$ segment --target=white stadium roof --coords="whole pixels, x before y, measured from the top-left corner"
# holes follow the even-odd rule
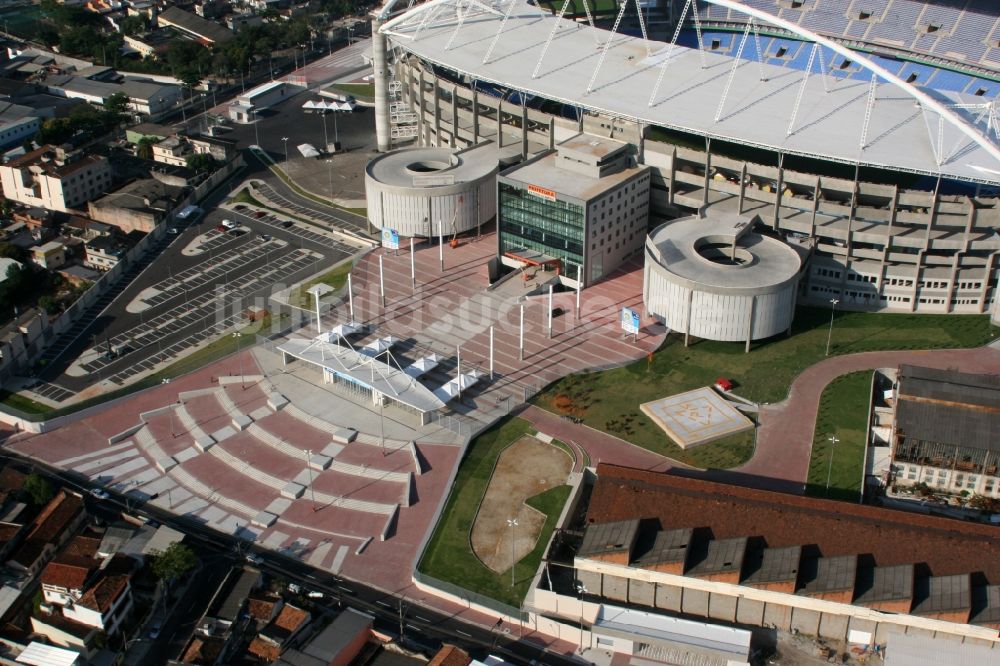
[[[462,75],[591,110],[731,142],[841,162],[985,183],[1000,183],[1000,148],[995,137],[996,109],[981,98],[918,89],[873,64],[865,57],[801,28],[727,0],[710,1],[758,14],[757,24],[773,23],[821,46],[810,76],[796,70],[655,41],[613,33],[549,14],[523,0],[480,2],[476,0],[431,0],[386,22],[380,30],[395,46]],[[836,78],[821,71],[820,61],[836,50],[879,75],[872,99],[869,80]],[[754,34],[750,31],[745,48],[749,54],[754,48]]]

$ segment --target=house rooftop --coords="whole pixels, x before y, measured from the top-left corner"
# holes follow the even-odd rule
[[[970,613],[972,604],[970,575],[966,574],[945,576],[936,576],[918,579],[914,586],[914,603],[911,612],[916,615],[931,615],[941,613],[952,613],[957,612]]]
[[[63,562],[53,561],[46,565],[41,574],[40,578],[41,584],[70,590],[74,589],[82,590],[93,568]]]
[[[870,605],[883,602],[909,600],[913,598],[915,577],[914,566],[911,564],[886,567],[863,567],[859,570],[856,585],[856,596],[854,603],[861,605]]]
[[[705,576],[726,573],[740,573],[748,541],[746,537],[738,537],[726,539],[714,539],[702,544],[690,554],[689,559],[690,568],[685,573],[692,576]]]
[[[107,575],[102,577],[83,594],[78,604],[87,608],[103,613],[107,612],[126,589],[129,582],[129,577],[125,575]]]
[[[904,365],[899,368],[896,414],[897,429],[904,438],[989,450],[1000,451],[1000,377]]]
[[[745,557],[745,571],[746,575],[743,582],[749,585],[760,585],[772,583],[787,582],[794,584],[798,577],[802,550],[801,546],[789,546],[782,548],[753,548],[748,551]]]

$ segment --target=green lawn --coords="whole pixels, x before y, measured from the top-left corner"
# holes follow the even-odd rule
[[[369,101],[374,99],[375,93],[375,87],[373,83],[334,83],[323,90],[353,96],[358,100]]]
[[[587,0],[592,15],[600,15],[613,14],[617,12],[619,8],[617,3],[613,0]],[[571,0],[569,5],[566,10],[565,17],[586,17],[586,10],[584,6],[583,0]],[[547,9],[557,15],[564,4],[564,0],[543,0],[538,4],[542,7]]]
[[[544,390],[533,401],[540,406],[558,413],[557,400],[590,425],[643,447],[697,466],[730,467],[741,464],[752,455],[752,432],[683,451],[638,409],[641,403],[714,383],[721,376],[735,381],[737,394],[757,402],[777,402],[784,398],[793,379],[807,367],[823,359],[830,322],[830,309],[798,308],[791,337],[783,335],[754,344],[750,354],[745,354],[743,344],[697,340],[685,349],[682,336],[671,335],[649,365],[645,359],[617,369],[567,377]],[[988,316],[920,315],[837,311],[834,318],[831,355],[880,350],[975,347],[986,343],[992,335]]]
[[[847,374],[837,378],[826,387],[821,398],[807,480],[806,492],[810,495],[857,502],[860,494],[865,452],[867,418],[868,414],[872,372],[864,371]],[[829,437],[835,437],[839,440],[834,446]],[[830,480],[827,488],[828,474]]]
[[[312,295],[308,293],[308,289],[317,284],[327,284],[335,290],[340,290],[346,283],[347,277],[353,266],[353,261],[346,261],[328,272],[316,278],[303,283],[290,290],[288,297],[289,304],[307,309],[313,309],[315,306]]]
[[[230,199],[230,203],[241,203],[256,206],[260,208],[269,208],[267,206],[253,197],[247,189],[243,189]]]
[[[547,514],[544,527],[531,554],[519,561],[515,568],[515,587],[510,586],[510,571],[498,574],[484,566],[471,550],[470,536],[473,523],[500,453],[521,435],[533,432],[532,425],[523,419],[508,417],[477,437],[471,444],[460,466],[446,506],[417,568],[421,572],[517,608],[526,594],[555,524],[570,491],[570,486],[555,487],[529,499],[526,503]]]

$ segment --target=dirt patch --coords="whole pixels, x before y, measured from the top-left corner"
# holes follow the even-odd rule
[[[519,561],[533,550],[545,521],[545,515],[526,504],[525,500],[547,490],[565,483],[572,468],[572,460],[563,450],[524,434],[501,453],[473,525],[471,543],[474,553],[491,570],[500,573],[510,570],[512,560]],[[512,517],[519,523],[512,530],[507,521]]]

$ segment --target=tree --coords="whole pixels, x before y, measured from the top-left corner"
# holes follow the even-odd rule
[[[210,155],[205,153],[190,154],[186,159],[186,164],[188,168],[198,173],[210,173],[218,169],[219,165],[216,159]]]
[[[111,95],[105,100],[104,107],[105,113],[109,115],[109,121],[114,121],[110,124],[117,124],[126,119],[130,111],[130,99],[126,94],[119,92]]]
[[[165,551],[156,553],[152,568],[154,574],[160,579],[169,583],[180,579],[193,569],[197,563],[197,557],[191,548],[179,542],[174,542]]]
[[[136,145],[136,156],[140,158],[140,159],[149,160],[153,159],[153,152],[152,147],[159,141],[152,137],[144,137],[138,141]]]
[[[41,506],[47,504],[52,498],[54,494],[51,485],[47,479],[37,473],[33,472],[26,477],[23,488],[23,492],[28,499],[36,506]]]
[[[125,18],[120,22],[119,27],[122,34],[132,36],[142,33],[147,29],[147,22],[145,17],[140,15],[130,16]]]
[[[50,295],[43,295],[38,300],[38,306],[48,314],[54,314],[58,308],[56,300]]]

